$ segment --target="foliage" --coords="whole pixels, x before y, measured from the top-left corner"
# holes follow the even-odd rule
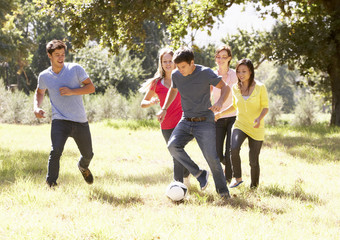
[[[45,69],[50,65],[49,60],[46,54],[46,43],[53,39],[65,39],[67,42],[67,36],[65,30],[65,24],[59,20],[50,16],[38,13],[36,6],[32,4],[32,0],[22,0],[18,5],[18,9],[7,15],[7,20],[2,29],[0,29],[0,42],[4,42],[7,44],[0,44],[0,60],[6,61],[8,64],[8,76],[5,76],[5,85],[9,85],[14,83],[19,85],[19,89],[24,89],[26,93],[35,89],[37,84],[37,78],[40,72]],[[67,47],[71,47],[69,43]]]
[[[233,58],[239,60],[245,58],[251,59],[254,65],[255,70],[266,60],[271,60],[269,56],[273,50],[268,42],[270,42],[269,36],[264,32],[258,31],[250,32],[243,30],[239,29],[239,33],[231,36],[229,35],[225,38],[221,40],[225,44],[230,46],[232,50]]]
[[[213,44],[209,44],[206,46],[204,46],[200,48],[196,46],[194,46],[195,62],[197,64],[198,64],[212,68],[215,67],[215,51],[217,47]]]
[[[101,121],[107,119],[121,119],[125,121],[129,119],[136,120],[149,120],[155,117],[156,111],[155,106],[147,109],[142,109],[140,106],[141,100],[143,96],[138,93],[135,95],[130,97],[129,99],[117,92],[117,90],[110,86],[104,94],[86,95],[83,97],[84,101],[84,105],[87,113],[88,120],[91,122],[96,122]]]
[[[32,124],[45,123],[50,122],[51,118],[51,108],[48,99],[43,102],[43,107],[46,112],[47,118],[41,119],[36,119],[33,113],[33,93],[27,95],[21,91],[15,91],[13,92],[5,90],[2,82],[0,82],[0,123],[5,123],[28,124]]]
[[[16,6],[17,0],[2,0],[0,3],[0,29],[2,26],[6,21],[6,15],[12,11],[18,6]]]
[[[18,66],[20,72],[22,72],[24,67],[28,64],[30,56],[28,49],[32,46],[32,40],[29,29],[30,25],[28,24],[31,19],[32,5],[27,3],[31,2],[28,0],[23,2],[26,5],[21,5],[15,10],[11,12],[11,14],[6,15],[6,22],[3,23],[3,27],[0,30],[0,38],[1,42],[0,47],[0,61],[7,61],[14,60]]]
[[[269,111],[265,119],[266,124],[272,125],[273,126],[277,125],[279,119],[282,113],[283,113],[282,110],[284,103],[282,97],[277,95],[269,94]]]
[[[325,96],[332,94],[332,113],[331,124],[340,125],[340,55],[340,41],[339,0],[315,0],[287,1],[277,0],[273,1],[235,0],[224,1],[216,0],[200,0],[196,1],[186,0],[125,1],[117,0],[104,1],[96,0],[22,0],[21,3],[34,3],[22,5],[28,8],[40,9],[40,13],[53,19],[58,19],[67,24],[68,33],[72,36],[72,44],[78,48],[85,45],[88,40],[97,40],[100,44],[117,53],[124,46],[133,50],[142,50],[145,46],[145,41],[147,37],[145,26],[151,23],[160,28],[166,26],[172,44],[175,48],[181,44],[181,40],[190,29],[198,29],[210,31],[212,26],[225,12],[232,4],[247,3],[253,3],[263,17],[270,15],[278,19],[279,23],[270,34],[257,33],[249,38],[246,32],[241,31],[239,36],[245,44],[240,46],[248,51],[245,56],[251,55],[256,63],[260,63],[267,59],[287,64],[290,69],[297,67],[303,77],[312,74],[322,78],[308,78],[308,83],[316,89],[322,89]],[[25,50],[35,46],[29,43],[34,39],[27,37],[31,24],[23,24],[18,28],[11,27],[22,11],[20,7],[16,14],[12,14],[5,26],[5,39],[10,39],[11,44],[7,49],[17,40],[19,44],[14,55],[20,70],[30,61],[31,57]],[[24,15],[27,9],[23,8],[21,23],[32,23],[30,15]],[[237,46],[233,46],[236,55],[238,51]]]
[[[317,92],[322,93],[326,101],[332,101],[332,111],[331,124],[340,125],[340,54],[340,35],[339,7],[340,2],[338,0],[332,1],[283,1],[279,0],[275,1],[253,1],[256,8],[264,17],[269,14],[279,21],[270,32],[258,32],[248,33],[241,30],[239,34],[227,38],[225,41],[230,42],[236,54],[253,59],[257,68],[264,60],[273,60],[280,65],[287,64],[289,69],[297,68],[302,76],[306,77],[304,81],[298,83],[310,86],[313,93]],[[262,8],[262,6],[269,6],[269,8]]]
[[[157,70],[158,64],[158,53],[161,48],[169,45],[168,35],[166,32],[166,26],[162,23],[159,27],[155,22],[145,21],[143,27],[146,33],[146,38],[144,42],[144,49],[141,51],[137,51],[131,50],[129,55],[133,58],[137,58],[142,59],[142,67],[146,74],[145,78],[152,78]]]
[[[297,105],[294,112],[295,116],[294,121],[293,120],[294,125],[307,126],[312,125],[314,122],[316,118],[317,110],[313,96],[309,94],[306,94],[306,96],[302,96],[298,101]]]
[[[84,67],[96,87],[96,91],[103,93],[110,86],[117,89],[117,91],[127,97],[131,92],[135,92],[139,89],[141,81],[144,81],[145,73],[142,67],[142,60],[138,58],[132,58],[126,50],[122,49],[117,56],[109,53],[108,49],[102,48],[94,42],[90,42],[86,47],[77,50],[74,55],[74,61],[77,62]]]
[[[122,1],[118,0],[106,1],[89,0],[85,1],[76,0],[72,1],[56,0],[35,0],[36,4],[41,7],[41,10],[51,15],[56,15],[60,17],[69,24],[69,29],[73,37],[73,44],[77,47],[83,47],[88,40],[97,40],[101,42],[103,46],[107,47],[117,53],[124,44],[128,49],[139,50],[143,49],[146,36],[146,32],[143,26],[145,21],[155,22],[159,27],[161,23],[167,23],[165,14],[155,14],[155,11],[162,13],[166,13],[172,2],[166,0],[144,1],[134,1],[132,6],[132,1]]]
[[[295,83],[299,76],[296,72],[290,71],[287,69],[287,65],[282,65],[284,66],[279,66],[269,73],[269,75],[265,82],[267,89],[271,94],[276,95],[281,97],[283,102],[282,110],[286,113],[292,112],[295,107],[294,95],[296,90],[296,86]]]
[[[129,98],[127,98],[123,95],[117,92],[113,87],[109,87],[105,93],[86,95],[83,96],[83,100],[89,123],[90,122],[95,122],[102,121],[106,119],[121,119],[125,121],[128,119],[133,120],[143,120],[148,121],[154,119],[159,107],[155,106],[145,109],[140,108],[140,104],[143,97],[139,92]],[[42,109],[44,109],[46,118],[40,119],[36,118],[33,112],[33,105],[34,91],[27,95],[21,91],[8,92],[0,81],[0,123],[27,124],[34,125],[44,123],[50,123],[52,115],[51,106],[48,95],[47,94],[44,98]],[[146,125],[142,121],[141,124]]]

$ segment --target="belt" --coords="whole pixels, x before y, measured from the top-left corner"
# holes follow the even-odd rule
[[[197,117],[187,118],[186,116],[185,120],[192,122],[201,122],[206,120],[206,117]]]

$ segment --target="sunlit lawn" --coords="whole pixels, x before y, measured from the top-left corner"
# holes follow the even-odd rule
[[[244,184],[236,189],[229,189],[233,199],[227,202],[221,201],[215,190],[212,177],[209,178],[209,185],[205,193],[200,191],[196,180],[192,178],[188,198],[182,203],[174,204],[164,194],[166,187],[172,180],[172,162],[159,129],[138,128],[137,124],[113,121],[91,124],[95,156],[90,168],[95,176],[94,185],[86,185],[77,167],[79,154],[73,139],[68,140],[61,161],[61,167],[58,187],[52,190],[45,186],[45,179],[48,155],[50,150],[50,125],[32,126],[0,125],[0,239],[249,239],[337,239],[340,234],[340,183],[339,179],[340,161],[340,128],[331,129],[323,124],[307,128],[282,127],[268,128],[265,142],[260,157],[261,170],[260,187],[256,190],[249,190],[250,181],[248,155],[248,146],[244,145],[241,152]],[[194,140],[187,147],[187,151],[202,168],[208,168]],[[124,128],[118,127],[124,124]]]

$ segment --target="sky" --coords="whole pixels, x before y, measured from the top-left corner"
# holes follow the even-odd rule
[[[238,33],[237,29],[239,28],[243,30],[252,31],[252,27],[255,30],[270,30],[275,23],[275,19],[268,17],[264,20],[259,17],[259,15],[253,7],[249,5],[245,7],[245,11],[241,11],[244,9],[244,6],[234,4],[227,11],[222,21],[217,21],[214,26],[212,30],[212,35],[208,36],[206,32],[201,31],[197,31],[195,38],[195,44],[201,47],[210,44],[208,43],[213,43],[217,45],[221,43],[221,38],[227,37],[227,33],[228,34],[232,35]],[[189,41],[190,37],[186,37],[187,41]]]

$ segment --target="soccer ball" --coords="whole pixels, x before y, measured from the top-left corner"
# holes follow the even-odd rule
[[[166,190],[166,196],[170,198],[173,201],[179,201],[183,200],[186,196],[188,191],[187,187],[182,182],[176,181],[172,181],[168,186]]]

